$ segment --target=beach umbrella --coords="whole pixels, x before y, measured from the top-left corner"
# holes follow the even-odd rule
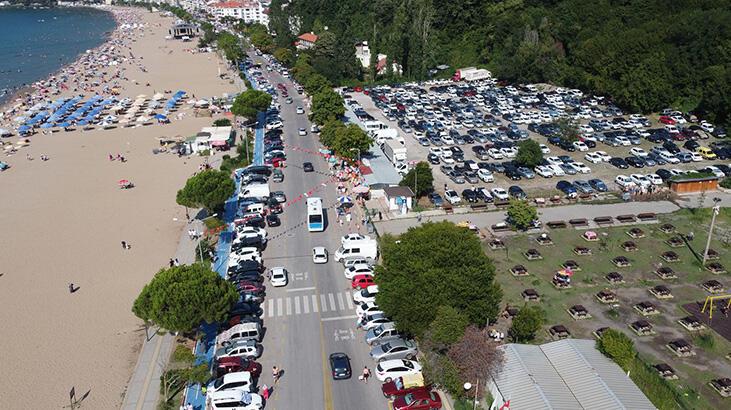
[[[54,127],[54,124],[50,123],[45,123],[41,125],[40,128],[45,129],[51,128]]]
[[[159,100],[164,98],[164,95],[161,93],[157,93],[153,95],[152,100],[155,101]]]
[[[349,196],[341,196],[338,198],[338,202],[341,204],[351,203],[353,202],[351,197]]]
[[[156,114],[154,118],[159,120],[163,120],[167,119],[167,116],[166,116],[162,114]]]
[[[67,127],[71,126],[71,123],[67,121],[63,122],[57,125],[60,127],[66,128]]]
[[[18,128],[18,132],[22,134],[25,133],[26,133],[31,130],[31,127],[26,125],[23,125]]]
[[[81,126],[87,125],[89,122],[88,120],[84,119],[80,121],[79,120],[77,124]]]

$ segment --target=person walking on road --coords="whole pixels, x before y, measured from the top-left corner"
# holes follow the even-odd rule
[[[272,375],[274,382],[274,384],[277,384],[281,373],[281,371],[277,366],[273,366],[272,371]]]
[[[370,370],[365,366],[362,372],[361,378],[367,385],[370,375]]]

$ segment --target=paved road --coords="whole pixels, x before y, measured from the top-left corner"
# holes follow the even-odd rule
[[[380,384],[373,380],[367,385],[356,379],[365,364],[374,371],[374,364],[367,355],[369,350],[363,340],[363,332],[355,328],[355,312],[348,283],[342,273],[343,267],[333,261],[323,265],[312,264],[311,253],[313,246],[326,246],[332,255],[339,244],[339,238],[348,231],[347,226],[337,226],[332,206],[336,198],[335,186],[330,182],[325,161],[320,157],[302,150],[316,151],[320,146],[316,135],[298,136],[297,129],[301,127],[310,128],[306,116],[295,114],[296,106],[307,106],[291,83],[277,74],[263,71],[273,84],[285,82],[294,104],[281,104],[288,158],[284,183],[272,184],[271,190],[283,190],[290,200],[312,191],[311,196],[322,197],[330,223],[323,233],[309,233],[305,227],[306,207],[304,198],[284,209],[281,227],[268,228],[270,241],[264,255],[266,267],[283,266],[290,272],[290,282],[286,288],[268,287],[266,299],[262,305],[266,331],[263,343],[264,353],[260,360],[265,370],[259,384],[272,385],[271,369],[275,364],[285,371],[267,405],[267,409],[336,409],[351,410],[385,408],[386,402],[380,392]],[[330,376],[328,355],[334,352],[346,352],[351,358],[355,377],[346,381],[333,381]],[[303,173],[302,162],[312,162],[317,172]]]

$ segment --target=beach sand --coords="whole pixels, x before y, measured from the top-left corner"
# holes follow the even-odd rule
[[[143,287],[174,253],[186,222],[184,209],[175,203],[175,193],[203,162],[201,157],[180,158],[168,153],[153,155],[152,150],[159,147],[157,137],[180,135],[189,136],[212,124],[213,118],[194,118],[190,110],[185,117],[166,125],[34,135],[30,146],[3,160],[12,164],[12,168],[1,175],[2,199],[0,203],[0,316],[4,337],[0,339],[2,371],[0,375],[0,409],[57,408],[68,404],[68,391],[75,386],[77,395],[92,390],[82,408],[97,409],[119,408],[144,336],[140,321],[131,313],[132,303]],[[149,25],[143,38],[132,43],[133,53],[143,58],[147,72],[136,71],[132,65],[127,69],[128,80],[120,96],[134,98],[138,93],[152,95],[155,90],[184,90],[201,98],[237,92],[236,87],[218,77],[218,57],[213,53],[193,54],[182,50],[196,46],[194,42],[185,43],[164,39],[172,19],[141,11],[141,19]],[[136,185],[133,189],[121,190],[116,183],[121,179],[128,179]],[[129,161],[125,163],[107,160],[109,154],[121,153]],[[76,293],[69,293],[68,283],[81,287]],[[131,244],[131,250],[122,250],[122,240]],[[40,154],[49,155],[50,161],[40,161]],[[26,153],[37,159],[25,160]],[[150,388],[159,388],[156,380]]]

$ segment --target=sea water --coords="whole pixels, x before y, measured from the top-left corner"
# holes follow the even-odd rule
[[[102,44],[115,27],[115,21],[112,13],[92,8],[62,8],[42,9],[0,8],[0,103],[19,88],[45,78],[76,59],[81,54]]]

